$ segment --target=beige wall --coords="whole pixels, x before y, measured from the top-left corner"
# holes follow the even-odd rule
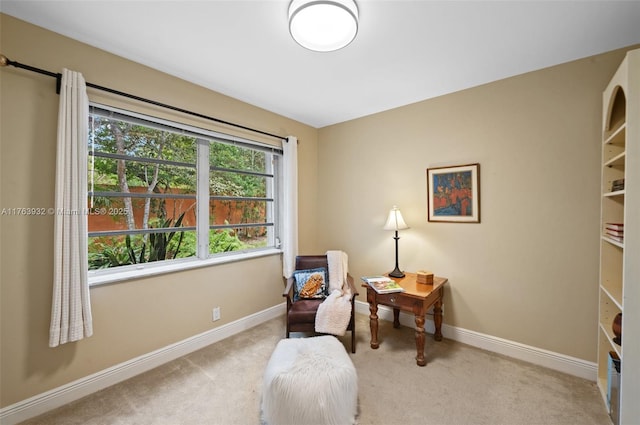
[[[321,247],[341,247],[349,253],[350,270],[354,275],[381,274],[394,268],[394,234],[381,230],[389,210],[396,203],[411,229],[399,233],[400,267],[405,270],[428,269],[451,280],[446,293],[444,323],[591,361],[596,361],[598,262],[601,92],[624,56],[622,50],[534,72],[321,129],[319,137],[319,205],[327,206],[318,220]],[[481,201],[481,224],[428,223],[426,219],[426,168],[468,163],[480,163]]]
[[[94,319],[94,337],[52,349],[47,346],[51,300],[52,272],[53,216],[31,218],[5,215],[0,217],[1,241],[1,364],[0,408],[6,406],[87,375],[281,303],[281,256],[274,256],[96,287],[91,290]],[[59,73],[63,67],[80,71],[89,82],[132,93],[276,134],[298,136],[301,190],[300,224],[302,237],[301,250],[313,252],[315,240],[317,130],[269,112],[207,90],[1,14],[1,52],[13,60]],[[1,109],[1,208],[22,207],[51,207],[53,202],[58,97],[55,92],[55,79],[8,66],[0,71]],[[213,306],[221,306],[222,319],[214,324],[210,321]],[[89,96],[95,99],[98,93],[92,92]]]

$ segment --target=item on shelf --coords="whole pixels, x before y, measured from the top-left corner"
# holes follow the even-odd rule
[[[621,345],[622,327],[622,313],[618,313],[614,318],[612,326],[612,329],[615,336],[613,340],[616,344]]]
[[[609,354],[607,372],[607,406],[614,425],[618,425],[619,423],[620,387],[620,376],[621,364],[620,359],[616,352],[610,350]]]
[[[393,280],[385,276],[373,276],[371,277],[361,277],[361,279],[373,288],[377,293],[382,294],[394,293],[399,292],[403,292],[405,289]]]
[[[618,236],[623,237],[624,235],[624,231],[622,230],[615,230],[607,228],[605,228],[605,232],[613,236]]]
[[[432,272],[424,270],[419,270],[416,272],[417,276],[416,279],[417,283],[422,284],[433,285],[433,276],[434,276]]]
[[[608,232],[606,232],[605,235],[608,238],[620,243],[624,242],[624,237],[622,236],[615,235]]]
[[[619,179],[613,181],[611,191],[613,192],[617,191],[624,190],[625,180],[626,179]]]
[[[608,238],[617,242],[624,243],[624,223],[605,223],[604,236]]]

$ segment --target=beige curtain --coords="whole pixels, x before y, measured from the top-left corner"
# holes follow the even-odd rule
[[[85,80],[80,73],[64,69],[62,75],[59,107],[55,198],[54,251],[54,276],[49,346],[53,347],[88,337],[93,333],[87,270],[87,154],[88,128],[88,100]]]
[[[292,276],[295,266],[295,259],[298,252],[298,191],[297,152],[297,138],[289,135],[287,142],[283,143],[283,233],[282,239],[283,261],[283,276],[287,278]]]

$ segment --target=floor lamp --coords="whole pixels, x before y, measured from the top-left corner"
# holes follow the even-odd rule
[[[394,205],[390,212],[387,220],[384,226],[383,230],[395,230],[395,237],[394,235],[395,242],[395,269],[389,273],[389,276],[399,278],[406,276],[399,268],[398,255],[398,239],[399,241],[398,231],[401,230],[408,229],[409,227],[405,222],[403,218],[399,209]]]

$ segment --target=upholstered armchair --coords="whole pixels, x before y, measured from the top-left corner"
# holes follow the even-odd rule
[[[316,333],[315,328],[315,323],[316,315],[319,305],[324,301],[324,297],[310,298],[300,298],[295,293],[295,281],[294,276],[286,279],[283,295],[286,299],[287,308],[286,317],[286,338],[289,338],[291,332],[311,332]],[[306,255],[296,257],[295,270],[310,270],[322,268],[328,270],[328,263],[326,255]],[[356,353],[354,304],[355,298],[358,294],[357,290],[354,284],[352,276],[347,275],[347,283],[350,289],[351,295],[351,315],[347,330],[351,332],[351,352]]]

